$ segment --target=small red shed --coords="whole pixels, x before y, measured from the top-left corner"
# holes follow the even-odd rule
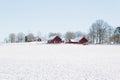
[[[37,38],[38,43],[39,42],[42,41],[41,38]]]
[[[48,41],[48,43],[62,43],[62,39],[58,36],[55,36],[51,37]]]
[[[37,37],[36,37],[34,41],[41,42],[42,41],[41,38]]]

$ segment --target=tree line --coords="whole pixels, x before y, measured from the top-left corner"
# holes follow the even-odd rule
[[[115,29],[106,22],[102,20],[96,20],[96,22],[91,25],[88,35],[90,42],[90,43],[95,44],[110,44],[113,43],[111,44],[115,43],[113,44],[119,44],[120,42],[120,27],[115,28]]]
[[[48,38],[53,36],[57,36],[56,35],[61,37],[66,41],[68,42],[69,41],[72,39],[79,37],[83,37],[83,36],[87,38],[89,42],[89,44],[120,44],[120,27],[116,27],[115,29],[106,22],[103,20],[97,20],[93,23],[91,24],[93,25],[91,25],[88,33],[82,33],[81,31],[75,32],[73,32],[69,31],[64,34],[60,33],[52,33],[52,32],[48,34]],[[4,40],[6,41],[5,42],[15,43],[16,42],[31,42],[35,41],[40,38],[44,41],[47,40],[46,36],[42,37],[39,32],[39,35],[36,36],[35,37],[33,33],[30,33],[26,35],[25,34],[21,32],[22,33],[15,34],[13,33],[9,34],[9,38]]]

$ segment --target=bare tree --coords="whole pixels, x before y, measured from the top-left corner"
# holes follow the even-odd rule
[[[61,36],[61,33],[51,33],[53,32],[49,33],[49,37],[56,36]]]
[[[12,34],[9,34],[9,39],[11,43],[14,43],[15,42],[15,38],[16,38],[14,33],[10,33]]]
[[[92,43],[97,43],[102,44],[106,42],[107,42],[108,38],[107,35],[108,37],[107,32],[108,34],[108,29],[111,27],[107,24],[109,23],[107,23],[102,20],[96,20],[96,22],[92,24],[92,26],[90,28],[90,32],[89,33],[91,40]]]
[[[17,34],[17,41],[20,42],[24,42],[25,40],[25,34],[21,32]]]
[[[66,41],[69,41],[70,43],[71,39],[73,39],[76,37],[75,33],[71,32],[66,32],[65,37]]]
[[[109,28],[107,30],[106,36],[107,34],[106,38],[106,42],[109,44],[113,43],[111,44],[113,44],[114,40],[113,35],[114,37],[114,31],[113,27],[109,26]]]
[[[74,33],[76,37],[82,37],[84,34],[81,32],[79,31]]]
[[[30,33],[26,36],[25,37],[25,41],[28,42],[33,42],[35,38],[33,34],[31,33]]]
[[[97,34],[96,29],[96,25],[97,24],[93,23],[90,29],[89,36],[89,40],[91,43],[95,43],[96,41],[95,42],[96,38],[96,32]]]

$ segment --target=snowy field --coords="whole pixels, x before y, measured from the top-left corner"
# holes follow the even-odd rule
[[[31,43],[16,43],[12,44],[0,44],[0,80],[120,80],[120,46],[118,45],[83,45],[63,44],[54,44],[56,45],[51,44]]]

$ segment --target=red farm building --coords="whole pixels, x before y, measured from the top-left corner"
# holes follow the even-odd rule
[[[88,40],[84,37],[78,37],[80,38],[71,39],[69,43],[68,41],[67,43],[74,44],[87,44],[88,42]]]
[[[63,42],[62,39],[58,36],[52,36],[54,37],[50,37],[48,40],[48,43],[62,43]]]
[[[37,38],[38,43],[39,42],[42,41],[41,38]]]
[[[89,41],[84,37],[80,39],[82,40],[79,41],[80,44],[85,44]]]

